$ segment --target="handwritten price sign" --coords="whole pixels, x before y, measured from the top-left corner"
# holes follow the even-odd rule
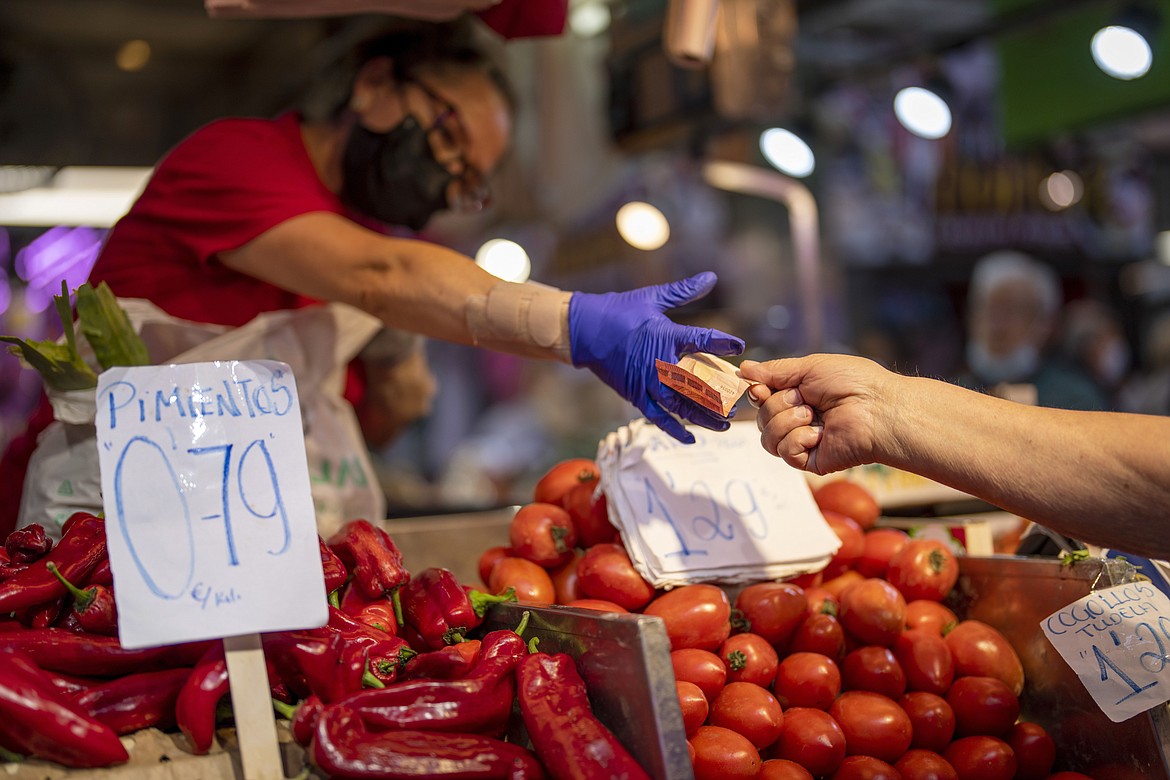
[[[841,544],[815,505],[803,475],[765,452],[759,443],[759,434],[753,422],[737,423],[721,434],[693,427],[696,443],[684,446],[641,419],[608,436],[599,447],[598,460],[611,513],[637,569],[656,586],[715,580],[729,582],[774,579],[820,568]]]
[[[274,361],[229,361],[181,365],[110,369],[98,378],[96,423],[110,559],[115,575],[121,641],[129,648],[323,625],[328,618],[296,386],[288,366]]]
[[[1045,635],[1079,677],[1097,704],[1112,721],[1120,722],[1170,700],[1170,601],[1163,592],[1148,583],[1134,582],[1094,592],[1048,617],[1041,625]]]

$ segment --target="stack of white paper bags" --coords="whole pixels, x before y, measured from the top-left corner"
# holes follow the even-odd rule
[[[617,526],[636,570],[657,588],[700,582],[736,584],[788,578],[823,568],[841,543],[825,521],[814,501],[803,473],[764,451],[754,422],[733,423],[729,431],[719,433],[691,426],[697,442],[689,445],[680,443],[645,420],[636,420],[606,437],[599,445],[597,460],[612,522]]]

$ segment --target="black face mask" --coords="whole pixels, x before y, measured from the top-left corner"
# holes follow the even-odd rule
[[[409,113],[398,125],[386,132],[370,131],[358,123],[352,128],[343,153],[343,177],[340,199],[348,206],[383,223],[402,225],[416,231],[422,229],[434,214],[448,208],[447,188],[456,177],[438,162],[428,141],[428,132]]]

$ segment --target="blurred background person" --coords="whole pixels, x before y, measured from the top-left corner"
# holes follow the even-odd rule
[[[1063,312],[1061,330],[1061,346],[1065,357],[1094,380],[1105,399],[1109,409],[1120,409],[1118,396],[1129,375],[1131,364],[1131,349],[1123,327],[1115,311],[1102,302],[1092,299],[1080,299],[1069,303]]]
[[[973,270],[968,297],[968,338],[966,348],[967,371],[956,377],[956,384],[1007,399],[1042,406],[1082,410],[1104,410],[1109,405],[1091,378],[1051,349],[1051,342],[1062,300],[1060,282],[1054,271],[1027,255],[1013,251],[998,251],[981,258]]]
[[[1121,411],[1155,415],[1170,415],[1170,309],[1157,314],[1146,329],[1142,342],[1141,357],[1141,369],[1133,373],[1120,392],[1119,403]]]

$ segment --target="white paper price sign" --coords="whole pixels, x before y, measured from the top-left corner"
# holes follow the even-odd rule
[[[821,568],[841,543],[816,506],[803,474],[762,450],[756,426],[750,422],[732,424],[730,431],[718,433],[694,427],[695,444],[683,445],[642,419],[610,435],[599,447],[598,461],[610,510],[634,564],[653,585],[662,586],[698,581],[738,582],[785,577]]]
[[[1146,582],[1133,582],[1094,592],[1049,616],[1041,625],[1045,635],[1078,676],[1102,711],[1114,722],[1120,722],[1170,700],[1170,601],[1162,591]]]
[[[328,617],[296,386],[288,365],[273,361],[227,361],[181,365],[109,369],[98,378],[96,422],[109,552],[115,579],[121,643],[129,648],[324,625]]]

